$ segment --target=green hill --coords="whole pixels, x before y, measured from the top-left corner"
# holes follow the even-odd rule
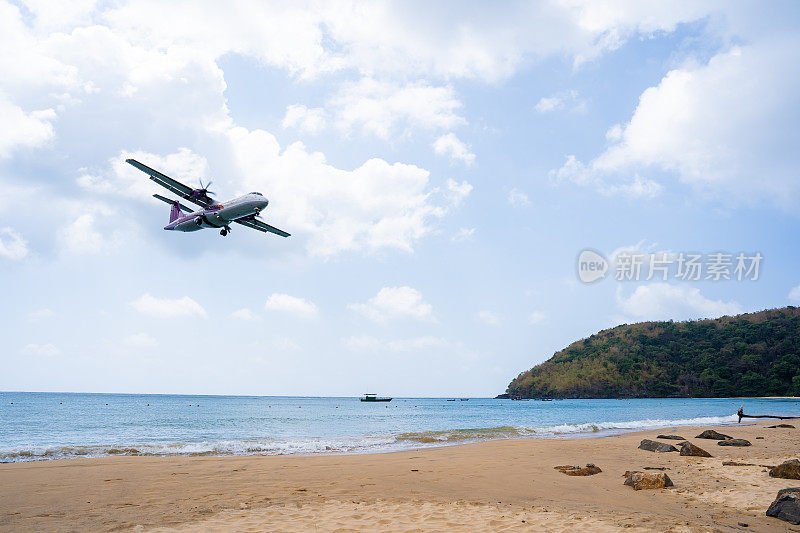
[[[620,326],[606,330],[574,343],[557,353],[550,359],[521,374],[508,385],[507,392],[511,397],[534,398],[697,397],[768,396],[800,395],[800,308],[790,307],[715,319],[683,322],[649,322]]]

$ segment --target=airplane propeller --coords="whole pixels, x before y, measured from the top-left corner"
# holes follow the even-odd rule
[[[200,189],[195,189],[193,193],[194,195],[199,196],[214,197],[215,193],[209,190],[210,186],[212,185],[213,181],[209,181],[205,186],[200,178]]]

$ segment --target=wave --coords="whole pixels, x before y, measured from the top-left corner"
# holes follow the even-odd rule
[[[734,423],[738,420],[736,415],[719,417],[703,417],[684,419],[653,419],[617,422],[593,422],[544,426],[503,426],[499,427],[435,430],[382,435],[365,435],[333,439],[311,438],[288,440],[205,441],[189,443],[137,443],[97,445],[64,445],[9,449],[0,449],[0,462],[17,462],[85,457],[126,456],[231,456],[254,455],[305,455],[325,453],[365,453],[391,451],[501,439],[522,438],[598,437],[628,432],[677,426],[713,426]]]

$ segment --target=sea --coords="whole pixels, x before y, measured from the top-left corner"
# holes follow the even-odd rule
[[[673,427],[736,424],[739,406],[748,414],[779,414],[800,416],[799,399],[736,398],[662,399],[581,399],[542,401],[519,401],[482,398],[396,398],[386,403],[365,403],[354,397],[300,397],[0,392],[0,463],[100,456],[203,456],[372,453],[385,452],[508,438],[548,438],[601,437],[639,430]]]

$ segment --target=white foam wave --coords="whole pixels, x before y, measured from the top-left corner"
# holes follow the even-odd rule
[[[334,439],[306,438],[286,440],[232,441],[207,441],[188,443],[145,443],[139,444],[42,446],[26,448],[0,449],[0,462],[16,462],[40,460],[123,455],[158,456],[203,456],[311,454],[328,453],[363,453],[389,451],[498,439],[519,438],[596,437],[633,431],[681,426],[715,426],[736,423],[736,415],[721,417],[704,417],[684,419],[656,419],[610,422],[594,422],[527,427],[523,426],[507,427],[455,429],[414,432],[398,434],[357,436]]]

